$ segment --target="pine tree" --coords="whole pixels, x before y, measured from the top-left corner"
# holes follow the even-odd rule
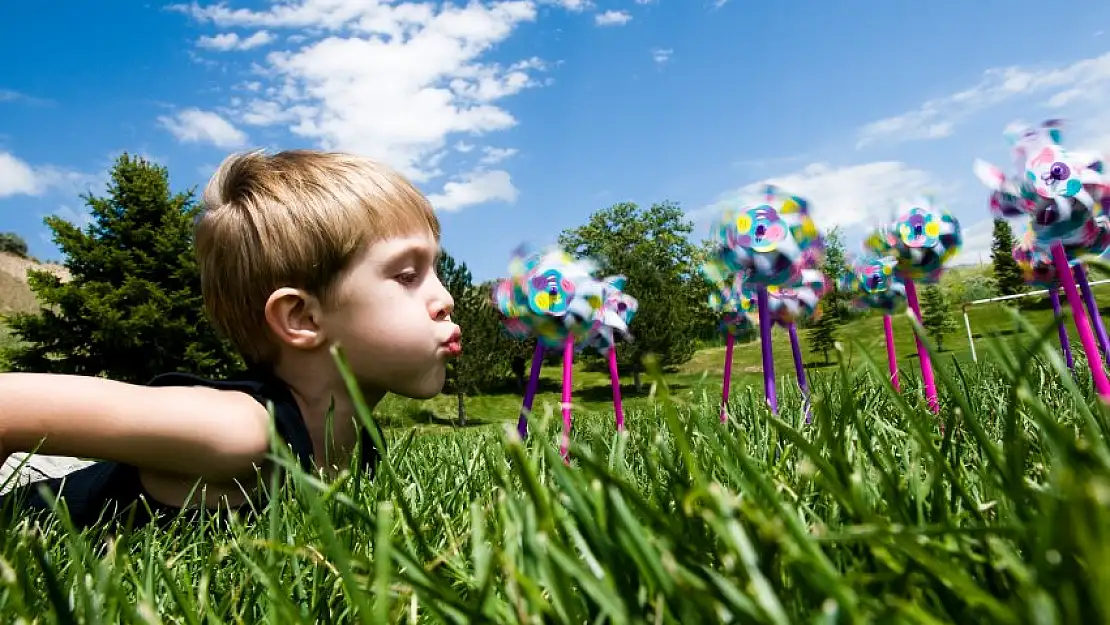
[[[955,320],[950,302],[944,290],[936,285],[923,288],[921,307],[922,325],[929,337],[936,343],[938,351],[943,351],[943,341],[945,335],[958,330],[959,326]]]
[[[9,349],[5,355],[13,370],[102,376],[126,382],[144,383],[159,372],[182,371],[210,377],[223,377],[242,370],[242,361],[206,320],[192,243],[192,227],[198,208],[192,192],[171,193],[167,169],[125,154],[115,161],[105,196],[83,195],[94,221],[84,230],[56,216],[45,218],[56,245],[62,250],[71,279],[64,283],[50,272],[30,271],[29,284],[43,307],[39,313],[15,314],[8,319],[12,333],[25,343]]]
[[[838,278],[845,268],[847,263],[844,245],[838,226],[825,234],[825,260],[821,268],[830,283],[830,289],[822,299],[823,319],[826,314],[834,327],[844,322],[848,315],[845,303],[845,294],[838,289]]]
[[[809,332],[810,349],[815,352],[821,352],[823,356],[823,364],[829,364],[829,351],[834,348],[837,338],[836,334],[838,322],[834,314],[824,312],[825,302],[821,302],[822,313],[812,323]]]
[[[1020,269],[1012,254],[1015,243],[1014,237],[1009,223],[1001,219],[995,219],[994,223],[991,255],[993,264],[995,281],[1000,295],[1015,295],[1026,291],[1026,285]]]
[[[845,296],[838,289],[838,277],[844,270],[846,263],[845,252],[838,227],[825,234],[825,259],[821,269],[830,282],[829,289],[819,304],[820,313],[810,322],[808,335],[811,351],[822,352],[824,365],[829,363],[829,351],[834,348],[837,340],[837,329],[847,315],[844,303]]]

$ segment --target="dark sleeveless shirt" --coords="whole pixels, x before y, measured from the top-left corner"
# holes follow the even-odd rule
[[[158,518],[169,520],[181,514],[179,508],[158,502],[143,488],[137,466],[105,460],[74,471],[62,477],[40,480],[16,487],[0,498],[0,508],[4,517],[19,516],[19,510],[40,510],[51,508],[38,491],[40,486],[46,486],[51,493],[64,500],[73,523],[79,530],[114,518],[136,528]],[[290,448],[303,470],[312,471],[313,444],[302,414],[289,388],[276,376],[261,370],[253,370],[236,379],[215,381],[184,373],[167,373],[155,377],[147,386],[198,386],[245,392],[267,407],[272,401],[276,433]],[[362,463],[371,476],[379,460],[379,453],[370,434],[361,426]],[[20,509],[11,509],[16,500]]]

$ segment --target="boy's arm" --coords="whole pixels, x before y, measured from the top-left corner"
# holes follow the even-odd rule
[[[142,469],[203,478],[212,481],[223,481],[253,475],[254,465],[262,465],[269,448],[268,428],[269,414],[263,405],[245,393],[200,387],[148,387],[94,377],[50,374],[4,373],[0,375],[0,455],[37,450],[41,454],[96,458],[134,465]]]

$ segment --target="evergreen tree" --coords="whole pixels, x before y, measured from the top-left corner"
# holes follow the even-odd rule
[[[444,251],[437,262],[437,274],[454,299],[455,305],[452,320],[462,328],[462,354],[450,362],[448,374],[457,398],[459,425],[467,424],[466,396],[491,387],[504,380],[507,375],[511,348],[509,338],[501,332],[501,327],[497,312],[492,305],[490,284],[473,285],[471,273],[465,263],[459,263]]]
[[[838,283],[839,276],[844,272],[847,263],[845,249],[840,230],[838,226],[825,234],[825,259],[821,269],[830,283],[830,289],[822,299],[823,318],[828,315],[830,323],[834,326],[838,325],[847,320],[848,314],[846,303],[846,295],[839,290]]]
[[[943,351],[943,341],[945,335],[958,330],[959,326],[954,317],[951,304],[945,291],[938,286],[933,285],[923,289],[921,305],[922,318],[921,323],[926,332],[936,344],[938,351]]]
[[[838,227],[825,234],[825,259],[821,269],[829,283],[829,288],[819,304],[820,313],[809,323],[810,350],[822,353],[824,365],[829,363],[829,351],[835,347],[838,326],[844,321],[847,314],[847,308],[844,303],[847,296],[838,289],[838,279],[846,267],[846,255]]]
[[[809,332],[810,349],[814,352],[822,352],[823,364],[829,364],[829,351],[834,348],[837,340],[837,321],[835,315],[824,310],[827,302],[822,301],[820,305],[822,313],[813,320]]]
[[[198,208],[192,192],[171,193],[167,169],[125,154],[115,161],[105,197],[82,195],[94,220],[84,231],[55,215],[46,219],[72,278],[64,284],[50,272],[30,271],[29,284],[44,308],[38,313],[12,315],[8,320],[13,334],[25,343],[8,349],[6,356],[13,370],[102,376],[131,383],[144,383],[159,372],[180,371],[218,378],[242,370],[242,362],[228,343],[220,338],[205,316],[192,241],[192,227]]]
[[[1013,257],[1013,250],[1015,242],[1012,230],[1008,222],[1001,219],[995,219],[993,223],[993,239],[991,251],[996,286],[1000,295],[1015,295],[1026,291],[1026,285],[1019,266]]]

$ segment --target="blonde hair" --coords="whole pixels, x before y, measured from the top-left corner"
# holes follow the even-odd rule
[[[228,338],[250,364],[268,363],[273,360],[275,347],[265,326],[264,307],[272,291],[285,286],[304,289],[329,303],[338,278],[369,245],[389,238],[429,232],[438,242],[441,228],[429,201],[403,176],[378,162],[354,155],[310,150],[288,150],[269,155],[260,150],[230,155],[215,172],[203,193],[203,210],[196,223],[195,242],[205,308],[218,331]]]

